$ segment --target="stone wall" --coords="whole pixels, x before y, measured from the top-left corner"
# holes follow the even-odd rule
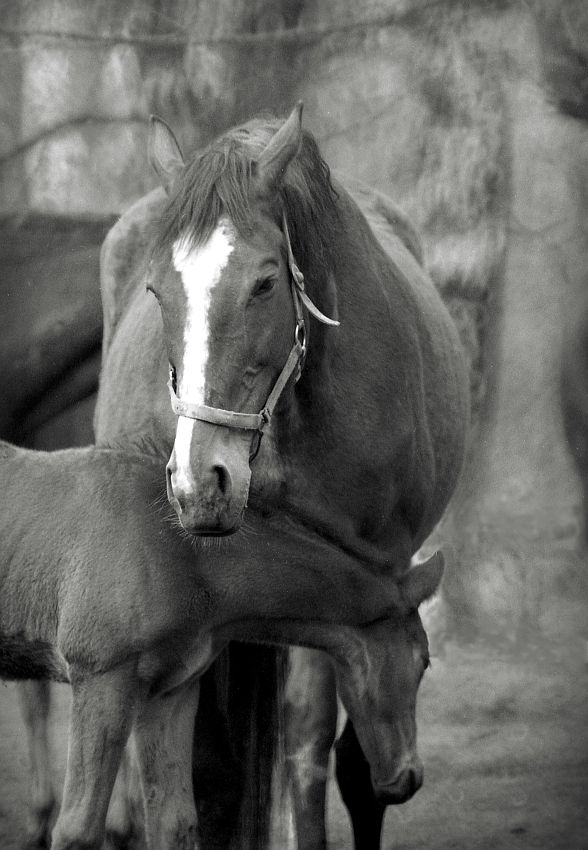
[[[506,250],[502,274],[496,293],[496,310],[490,309],[486,375],[488,395],[479,427],[471,479],[466,480],[459,506],[461,557],[446,589],[454,597],[456,612],[467,614],[490,631],[503,631],[512,638],[534,626],[544,633],[586,633],[588,592],[585,556],[580,544],[579,488],[563,438],[559,406],[559,360],[568,314],[578,300],[579,291],[586,285],[587,242],[584,221],[585,210],[578,192],[578,170],[583,168],[579,154],[587,139],[587,126],[557,112],[543,84],[540,49],[533,20],[523,15],[513,15],[503,42],[510,72],[503,76],[510,155],[509,201]],[[474,565],[474,582],[469,581],[469,564]]]

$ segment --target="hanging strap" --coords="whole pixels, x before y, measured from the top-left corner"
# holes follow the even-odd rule
[[[329,326],[339,326],[341,322],[329,318],[325,315],[315,306],[306,293],[304,281],[304,276],[297,265],[293,255],[287,222],[285,213],[283,213],[283,227],[288,257],[288,262],[292,279],[295,285],[298,296],[307,309],[318,321]]]

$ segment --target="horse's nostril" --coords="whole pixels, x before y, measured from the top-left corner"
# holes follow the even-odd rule
[[[217,465],[213,467],[213,473],[216,477],[218,490],[225,497],[230,497],[232,486],[231,478],[227,468],[222,465]]]
[[[419,765],[410,769],[408,783],[410,796],[414,795],[421,787],[423,783],[424,773],[422,765]]]
[[[412,797],[416,792],[420,786],[419,785],[416,774],[414,770],[410,770],[408,778],[408,788],[407,790],[409,797]]]
[[[172,506],[174,506],[176,511],[180,513],[184,513],[186,509],[187,503],[186,494],[181,489],[177,487],[177,481],[174,481],[174,473],[168,464],[166,471],[166,476],[167,494],[168,500]]]
[[[179,507],[182,508],[181,495],[175,492],[174,483],[173,473],[169,465],[166,469],[166,480],[167,492],[168,500],[172,503],[177,502]]]

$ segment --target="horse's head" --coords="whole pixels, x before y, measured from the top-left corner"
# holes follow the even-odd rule
[[[198,534],[229,534],[238,528],[249,494],[250,464],[281,390],[300,373],[305,347],[304,305],[309,300],[294,276],[298,270],[292,257],[285,216],[278,194],[289,163],[297,154],[301,141],[301,104],[281,127],[265,133],[246,128],[234,131],[186,167],[171,130],[157,118],[152,121],[149,156],[171,199],[162,227],[166,238],[160,238],[154,251],[148,287],[155,293],[161,308],[169,362],[172,405],[178,417],[174,448],[167,467],[168,496],[186,530]]]
[[[427,561],[411,568],[401,580],[399,586],[399,601],[391,615],[361,629],[348,629],[338,649],[330,651],[335,659],[340,696],[352,722],[359,742],[370,767],[372,785],[377,798],[387,804],[401,803],[409,799],[421,786],[423,781],[423,766],[417,753],[416,738],[416,696],[423,674],[429,664],[428,641],[418,613],[418,605],[434,593],[441,579],[443,568],[443,556],[438,553]]]

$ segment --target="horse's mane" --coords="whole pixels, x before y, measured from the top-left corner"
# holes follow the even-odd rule
[[[254,210],[252,204],[255,181],[255,164],[261,153],[282,124],[279,120],[255,119],[242,126],[232,129],[188,160],[184,174],[160,221],[153,249],[155,255],[159,254],[181,237],[194,247],[207,243],[223,214],[228,217],[240,235],[246,238],[254,232]],[[339,230],[337,194],[332,185],[328,166],[321,156],[316,141],[310,132],[303,131],[300,151],[289,166],[275,205],[276,223],[280,223],[282,209],[286,214],[293,250],[298,264],[309,281],[318,282],[324,280],[332,265],[331,253],[334,234]]]

